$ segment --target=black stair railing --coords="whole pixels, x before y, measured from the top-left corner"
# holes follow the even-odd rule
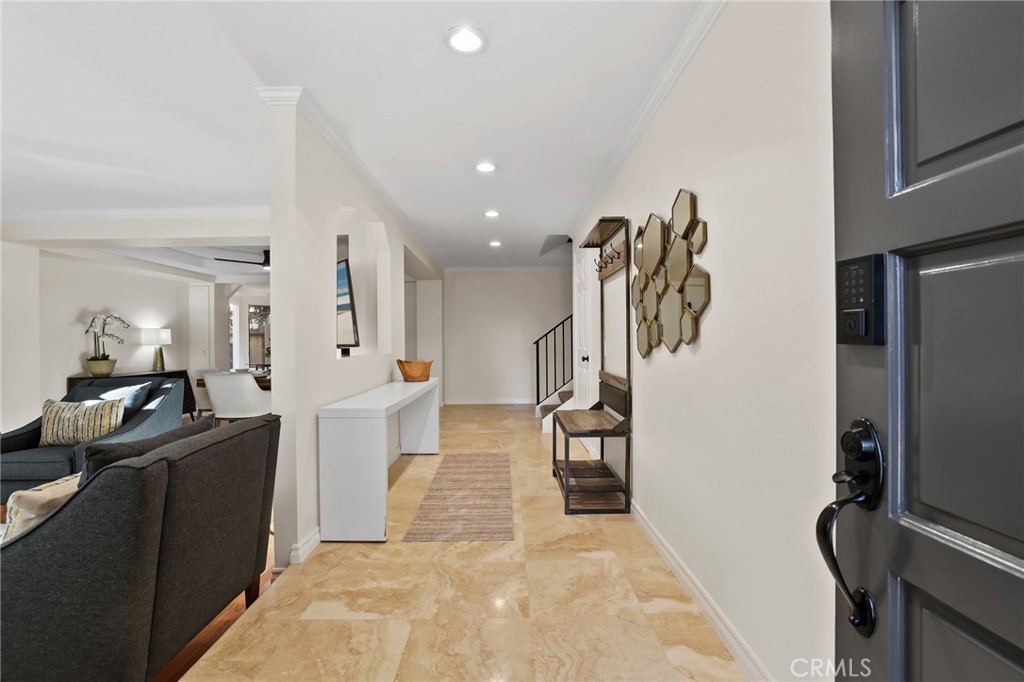
[[[535,349],[536,395],[536,404],[541,403],[573,379],[573,341],[572,320],[574,316],[570,315],[533,342]]]

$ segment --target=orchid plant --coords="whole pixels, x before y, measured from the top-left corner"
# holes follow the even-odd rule
[[[110,340],[120,344],[124,344],[124,338],[107,330],[108,326],[114,328],[120,327],[127,328],[131,326],[126,321],[114,312],[110,312],[106,314],[96,315],[91,319],[85,333],[93,333],[94,353],[87,361],[110,360],[105,348],[105,341]]]

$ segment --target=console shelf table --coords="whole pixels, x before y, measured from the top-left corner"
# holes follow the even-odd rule
[[[397,459],[398,454],[437,454],[439,450],[439,379],[432,378],[425,382],[392,382],[358,395],[321,407],[319,411],[320,533],[323,541],[387,541],[387,511],[388,469]],[[400,450],[391,454],[388,447],[388,418],[395,413],[400,414]]]

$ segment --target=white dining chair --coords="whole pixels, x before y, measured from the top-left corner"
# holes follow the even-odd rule
[[[219,372],[208,374],[204,377],[213,411],[218,421],[222,420],[233,421],[265,414],[271,412],[271,393],[260,388],[250,373],[237,373]]]
[[[209,397],[208,388],[198,387],[198,380],[204,379],[207,374],[216,373],[222,371],[216,368],[208,368],[196,370],[189,369],[188,374],[191,381],[196,402],[197,417],[202,417],[204,412],[213,412],[213,408]]]

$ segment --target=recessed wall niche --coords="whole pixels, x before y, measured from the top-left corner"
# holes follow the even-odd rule
[[[670,219],[667,223],[654,213],[650,214],[644,226],[638,230],[633,242],[634,260],[637,270],[633,278],[631,290],[637,318],[637,348],[644,359],[657,347],[663,346],[673,353],[683,344],[691,345],[698,337],[700,320],[710,302],[710,275],[704,268],[693,263],[694,256],[702,254],[708,239],[707,223],[698,216],[697,194],[681,188],[673,204]]]

